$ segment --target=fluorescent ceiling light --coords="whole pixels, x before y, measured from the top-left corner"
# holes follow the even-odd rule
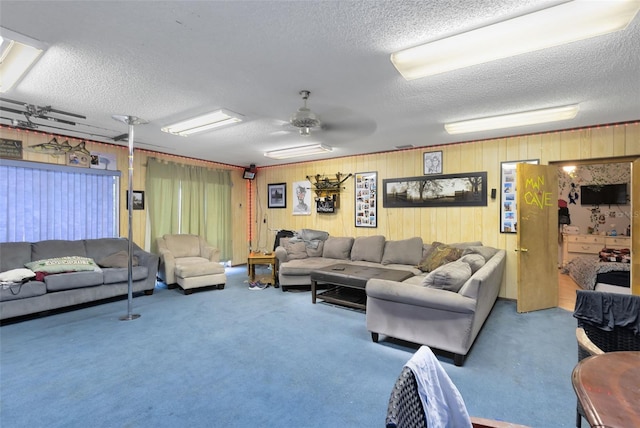
[[[176,135],[185,136],[219,127],[242,122],[242,115],[223,109],[221,109],[216,111],[189,119],[161,128],[162,131]]]
[[[22,35],[0,27],[0,92],[4,93],[10,89],[23,77],[44,51],[44,46],[39,42]]]
[[[576,116],[579,110],[579,104],[566,106],[517,113],[449,123],[444,125],[446,130],[450,134],[458,134],[472,132],[498,129],[522,126],[543,123],[572,119]]]
[[[317,144],[295,147],[284,149],[276,150],[264,153],[264,156],[275,159],[285,159],[290,158],[324,153],[327,152],[331,152],[333,149],[329,146],[323,144],[317,143]]]
[[[393,53],[390,60],[406,80],[411,80],[517,55],[610,33],[625,29],[635,16],[640,8],[640,2],[636,0],[622,0],[590,1],[577,0],[443,39]]]

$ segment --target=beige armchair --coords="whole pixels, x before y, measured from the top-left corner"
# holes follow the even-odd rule
[[[160,257],[160,266],[157,275],[170,287],[176,283],[182,287],[186,294],[190,294],[192,288],[216,285],[220,288],[224,288],[226,277],[224,268],[220,263],[220,250],[207,243],[203,238],[197,235],[183,234],[167,234],[157,239],[157,244]]]

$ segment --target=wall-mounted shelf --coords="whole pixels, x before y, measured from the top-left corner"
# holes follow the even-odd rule
[[[316,201],[321,200],[332,199],[336,208],[339,206],[339,194],[344,189],[343,184],[348,178],[352,177],[353,173],[345,174],[338,172],[334,176],[330,176],[318,174],[314,176],[309,176],[305,177],[312,183],[312,189],[316,195]]]

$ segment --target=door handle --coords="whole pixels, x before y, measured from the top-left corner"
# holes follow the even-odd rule
[[[518,251],[523,252],[528,252],[528,249],[526,248],[519,248],[521,249],[516,248],[515,251],[518,252]]]

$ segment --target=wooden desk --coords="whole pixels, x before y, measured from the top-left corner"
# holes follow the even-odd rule
[[[271,277],[271,284],[276,288],[278,288],[277,275],[277,259],[274,253],[269,254],[265,254],[261,252],[251,252],[248,257],[248,261],[247,265],[248,269],[248,274],[250,282],[255,282],[255,265],[270,265],[272,274]]]
[[[572,375],[572,383],[577,396],[585,412],[586,417],[591,427],[626,427],[640,427],[640,351],[625,351],[623,352],[613,352],[592,356],[581,360],[574,369]]]

